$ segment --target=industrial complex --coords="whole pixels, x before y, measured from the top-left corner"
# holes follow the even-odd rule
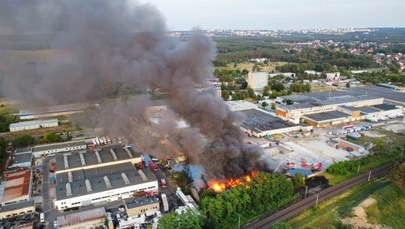
[[[275,112],[278,116],[286,119],[294,123],[301,123],[305,122],[313,126],[320,127],[325,127],[352,121],[370,119],[395,114],[402,114],[405,103],[405,95],[401,92],[395,91],[388,88],[375,86],[363,88],[351,88],[350,90],[322,92],[315,92],[299,95],[282,96],[276,100],[277,106]]]
[[[70,228],[99,227],[107,224],[109,228],[127,228],[138,227],[147,223],[157,226],[157,221],[162,214],[172,211],[182,214],[189,211],[198,216],[197,203],[193,200],[199,198],[195,187],[191,186],[193,197],[183,193],[181,189],[168,184],[168,178],[161,170],[168,172],[159,159],[150,156],[127,143],[107,137],[95,137],[81,140],[19,148],[12,151],[7,162],[7,171],[3,173],[4,179],[0,186],[0,219],[12,219],[22,215],[35,215],[36,207],[44,207],[43,217],[50,219],[49,226],[56,228]],[[238,112],[243,118],[239,125],[246,135],[245,143],[257,145],[262,148],[270,169],[291,176],[300,173],[310,177],[336,162],[369,155],[371,146],[359,145],[349,140],[373,134],[374,124],[383,120],[403,117],[405,101],[404,94],[387,87],[371,86],[368,87],[282,96],[265,102],[274,104],[271,108],[261,106],[261,102],[237,101],[226,102],[231,111]],[[37,128],[48,127],[41,121],[29,121],[12,125],[13,131],[21,131]],[[167,107],[161,106],[148,107],[151,121],[159,123],[159,112]],[[169,167],[172,163],[168,161],[174,158],[174,164],[184,166],[185,161],[179,153],[177,157],[164,160]],[[58,120],[54,119],[48,126],[57,125]],[[81,212],[68,212],[79,208]],[[263,76],[259,74],[251,79]],[[394,125],[401,125],[396,120]]]
[[[141,161],[141,155],[133,151],[131,147],[114,146],[103,148],[99,150],[91,150],[58,154],[56,158],[56,194],[55,207],[60,210],[68,208],[82,206],[92,204],[98,202],[108,202],[132,197],[138,193],[146,193],[152,195],[158,192],[158,184],[156,176],[148,169],[142,170],[138,170],[133,166]]]

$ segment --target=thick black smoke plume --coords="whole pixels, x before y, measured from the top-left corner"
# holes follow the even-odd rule
[[[202,93],[199,89],[205,87],[207,79],[213,72],[212,62],[215,57],[215,46],[211,40],[197,32],[183,41],[168,36],[163,16],[153,6],[132,1],[86,0],[50,1],[22,1],[0,1],[0,33],[2,33],[0,62],[3,67],[0,91],[4,94],[19,101],[24,104],[38,106],[93,101],[109,101],[83,118],[81,122],[101,127],[108,135],[126,135],[139,147],[155,156],[174,155],[179,152],[185,153],[192,163],[202,165],[209,176],[219,178],[239,176],[254,168],[260,168],[262,152],[259,148],[243,143],[244,135],[236,124],[240,123],[243,119],[239,114],[231,112],[221,99],[210,93]],[[10,58],[4,50],[12,48],[14,34],[46,34],[50,48],[60,53],[42,62],[28,63],[20,58]],[[152,103],[148,95],[131,93],[119,96],[127,88],[140,92],[148,90],[158,90],[166,94],[164,102],[167,108],[160,112],[160,122],[156,124],[150,121],[148,109]],[[185,120],[189,127],[178,128],[179,120]]]

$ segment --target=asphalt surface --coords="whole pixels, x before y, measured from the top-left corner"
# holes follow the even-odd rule
[[[314,195],[308,197],[277,212],[271,215],[269,215],[256,221],[247,224],[242,227],[248,229],[255,229],[270,228],[274,224],[288,219],[319,203],[324,200],[345,191],[350,188],[357,185],[367,182],[370,174],[370,179],[384,175],[389,169],[392,165],[386,165],[373,170],[370,172],[365,173],[333,186],[322,191]]]
[[[164,172],[166,169],[159,163],[155,163],[158,165],[159,169],[159,170],[155,172],[155,174],[158,180],[159,186],[159,193],[165,193],[167,197],[169,205],[169,209],[172,210],[177,208],[178,207],[177,200],[178,200],[176,194],[175,196],[176,191],[175,186],[174,188]],[[168,187],[164,188],[161,185],[161,179],[165,179]],[[161,212],[164,213],[163,210],[163,205],[161,202]]]

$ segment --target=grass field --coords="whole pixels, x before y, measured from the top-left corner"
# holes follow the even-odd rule
[[[0,115],[2,114],[6,114],[18,112],[15,101],[5,98],[0,98]]]
[[[405,193],[398,186],[392,183],[387,186],[372,195],[377,201],[377,203],[366,208],[366,211],[370,222],[374,224],[379,224],[388,225],[394,228],[405,228]]]
[[[359,174],[364,173],[381,166],[386,164],[393,163],[401,159],[401,155],[399,154],[379,154],[381,155],[370,157],[370,158],[366,165],[361,165],[360,167]],[[327,172],[325,172],[321,175],[324,175],[326,179],[328,179],[330,185],[334,185],[341,182],[351,178],[357,175],[358,174],[352,174],[347,176],[343,175],[334,175]]]
[[[405,228],[405,221],[402,220],[405,213],[405,194],[392,182],[384,178],[379,180],[373,181],[353,188],[337,196],[331,198],[319,204],[318,207],[310,209],[295,217],[287,222],[292,228],[304,228],[308,227],[323,228],[338,228],[341,219],[352,215],[352,208],[357,206],[364,200],[370,196],[377,198],[377,203],[367,208],[366,211],[370,218],[370,223],[379,223],[388,225],[397,228]]]

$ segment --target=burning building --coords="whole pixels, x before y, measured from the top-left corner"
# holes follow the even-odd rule
[[[21,2],[21,7],[13,1],[4,1],[0,3],[0,27],[16,33],[43,33],[52,34],[47,45],[53,50],[64,50],[64,55],[59,55],[39,63],[27,63],[22,59],[7,60],[7,56],[0,55],[0,59],[6,63],[7,68],[4,75],[0,76],[0,92],[27,105],[37,106],[100,101],[100,106],[89,112],[84,113],[76,120],[81,126],[98,127],[104,131],[101,135],[118,136],[125,135],[140,148],[156,157],[163,157],[181,152],[185,154],[191,163],[203,166],[209,180],[243,176],[254,168],[261,169],[266,168],[261,149],[256,146],[244,143],[244,135],[238,126],[243,120],[243,115],[231,111],[214,92],[202,92],[198,89],[208,86],[208,80],[212,75],[216,49],[211,39],[197,32],[184,40],[168,36],[162,14],[153,6],[132,1],[89,0],[55,1],[46,0]],[[167,108],[162,114],[160,124],[154,124],[145,118],[145,110],[153,104],[149,92],[158,89],[165,92],[163,103]],[[188,127],[178,128],[178,120],[184,120]],[[169,142],[171,147],[161,143],[163,140]]]

